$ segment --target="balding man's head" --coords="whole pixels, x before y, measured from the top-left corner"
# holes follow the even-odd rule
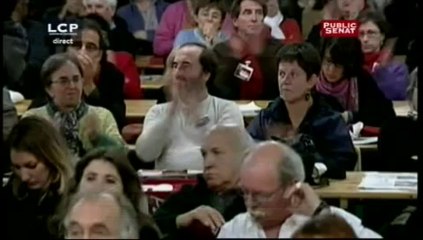
[[[304,173],[302,161],[298,154],[289,147],[281,143],[273,141],[267,141],[256,145],[245,159],[242,166],[240,176],[240,186],[244,193],[244,197],[247,208],[252,217],[263,226],[273,226],[278,224],[290,214],[288,207],[290,203],[284,196],[286,190],[297,183],[304,180]]]
[[[137,239],[139,227],[138,226],[137,215],[134,208],[128,199],[122,195],[115,195],[107,192],[84,192],[73,196],[68,207],[67,213],[64,220],[65,233],[65,237],[69,239],[79,238],[90,239],[103,239],[107,238],[112,239]]]
[[[224,185],[228,182],[233,182],[238,179],[239,171],[243,158],[248,150],[253,145],[253,141],[245,130],[243,126],[239,126],[234,124],[228,124],[224,125],[219,125],[215,126],[209,131],[202,147],[202,151],[204,158],[204,175],[209,187],[220,187],[220,185]]]
[[[203,84],[207,81],[213,81],[216,75],[218,63],[215,53],[204,45],[196,43],[187,43],[182,45],[177,49],[175,53],[175,57],[173,66],[175,75],[174,76],[175,78],[179,78],[179,80],[190,80],[192,77],[192,80],[202,80]]]

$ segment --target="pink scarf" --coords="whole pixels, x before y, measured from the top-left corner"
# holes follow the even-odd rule
[[[344,108],[346,110],[354,112],[358,112],[358,94],[357,79],[356,77],[349,79],[344,79],[339,82],[335,84],[328,82],[325,77],[321,73],[319,80],[316,85],[316,90],[321,93],[335,97],[340,103]]]

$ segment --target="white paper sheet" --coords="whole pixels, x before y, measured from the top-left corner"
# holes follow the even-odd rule
[[[251,103],[245,104],[238,104],[238,106],[240,110],[244,117],[252,117],[256,116],[261,109],[260,107],[256,105],[254,101],[249,102]]]
[[[381,173],[375,172],[373,173],[367,173],[360,184],[358,188],[365,189],[380,189],[380,190],[384,189],[389,190],[402,190],[417,191],[417,184],[418,182],[417,173]]]

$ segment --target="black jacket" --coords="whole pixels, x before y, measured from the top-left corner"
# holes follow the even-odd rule
[[[136,51],[136,41],[134,36],[128,31],[128,27],[126,21],[120,17],[116,15],[115,15],[113,19],[115,24],[115,28],[111,29],[109,33],[110,49],[111,50],[119,52],[119,51],[123,51],[131,54],[134,55]]]
[[[346,177],[346,171],[350,171],[354,169],[357,159],[357,155],[347,126],[340,114],[332,110],[319,94],[314,94],[314,102],[304,118],[298,129],[298,133],[307,136],[299,139],[309,139],[311,143],[303,142],[296,143],[293,147],[304,159],[304,155],[310,151],[315,151],[313,155],[314,162],[323,162],[327,167],[327,172],[323,175],[330,178],[343,179]],[[267,130],[274,124],[281,124],[287,126],[292,125],[284,102],[281,98],[277,98],[265,109],[261,110],[259,114],[248,127],[248,131],[253,138],[257,140],[266,140],[272,137],[267,135]]]
[[[244,61],[233,57],[229,46],[227,42],[217,44],[214,48],[214,51],[218,57],[219,65],[217,74],[213,81],[208,83],[209,91],[212,95],[222,98],[232,100],[240,100],[240,92],[242,80],[234,76],[234,73],[239,63],[244,63]],[[259,100],[269,100],[274,98],[279,95],[277,74],[278,64],[275,55],[282,47],[280,41],[272,39],[270,40],[262,54],[258,56],[258,59],[263,76],[264,86],[262,95]]]
[[[56,209],[61,199],[60,195],[52,193],[47,194],[41,201],[39,195],[35,194],[30,194],[25,198],[19,201],[12,193],[11,179],[3,190],[4,196],[4,201],[3,203],[6,211],[4,216],[7,230],[6,231],[6,239],[55,239],[55,235],[52,233],[58,230],[50,231],[51,227],[49,222],[51,217],[55,214]]]
[[[208,236],[205,228],[197,225],[197,229],[191,229],[191,228],[183,230],[176,228],[176,217],[181,214],[188,212],[202,205],[213,207],[220,212],[227,222],[238,214],[246,211],[243,199],[241,195],[237,193],[232,194],[233,198],[234,199],[226,201],[227,207],[215,200],[219,197],[209,189],[203,177],[199,175],[198,182],[195,186],[188,186],[184,187],[177,193],[170,196],[155,213],[153,217],[163,234],[167,236],[168,239],[204,239],[205,236]],[[197,230],[202,231],[201,237],[195,234]]]
[[[379,127],[389,120],[395,118],[396,114],[391,101],[387,99],[382,91],[380,90],[372,76],[363,70],[357,77],[358,97],[358,112],[354,112],[352,122],[355,123],[359,121],[363,122],[365,126]],[[334,110],[342,112],[345,110],[336,99],[331,97],[325,99],[331,106]]]

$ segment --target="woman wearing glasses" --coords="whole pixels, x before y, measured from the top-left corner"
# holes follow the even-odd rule
[[[106,51],[108,48],[108,42],[106,34],[101,29],[98,23],[90,19],[85,19],[79,24],[78,33],[73,39],[73,44],[68,47],[67,51],[75,54],[82,68],[82,75],[84,79],[83,84],[83,95],[86,102],[91,105],[104,107],[112,113],[120,130],[123,128],[126,120],[126,107],[124,101],[124,75],[111,63],[107,61],[107,56]]]
[[[22,117],[34,115],[45,118],[53,122],[61,132],[64,137],[69,148],[75,157],[80,157],[87,151],[97,146],[112,145],[123,145],[123,141],[119,133],[116,122],[109,111],[101,107],[96,107],[89,105],[81,99],[84,90],[85,80],[82,76],[84,69],[76,57],[67,53],[60,53],[49,57],[43,65],[41,72],[41,78],[45,87],[49,100],[47,104],[39,108],[32,109],[26,112]]]
[[[362,46],[362,50],[365,57],[365,67],[372,75],[376,81],[379,87],[388,99],[393,100],[405,100],[406,96],[406,92],[409,76],[407,66],[402,63],[392,61],[392,56],[393,46],[387,46],[390,44],[386,44],[387,32],[388,27],[383,15],[377,12],[365,12],[357,19],[360,21],[359,36]]]
[[[341,111],[344,118],[349,125],[359,121],[363,122],[365,126],[379,127],[388,119],[395,117],[395,113],[393,108],[392,101],[388,100],[379,88],[371,75],[363,68],[364,62],[364,58],[359,40],[351,38],[344,38],[340,39],[330,39],[327,43],[322,54],[323,58],[322,69],[319,80],[316,85],[316,90],[321,93],[334,97],[337,101],[333,101],[333,106],[336,110]]]

